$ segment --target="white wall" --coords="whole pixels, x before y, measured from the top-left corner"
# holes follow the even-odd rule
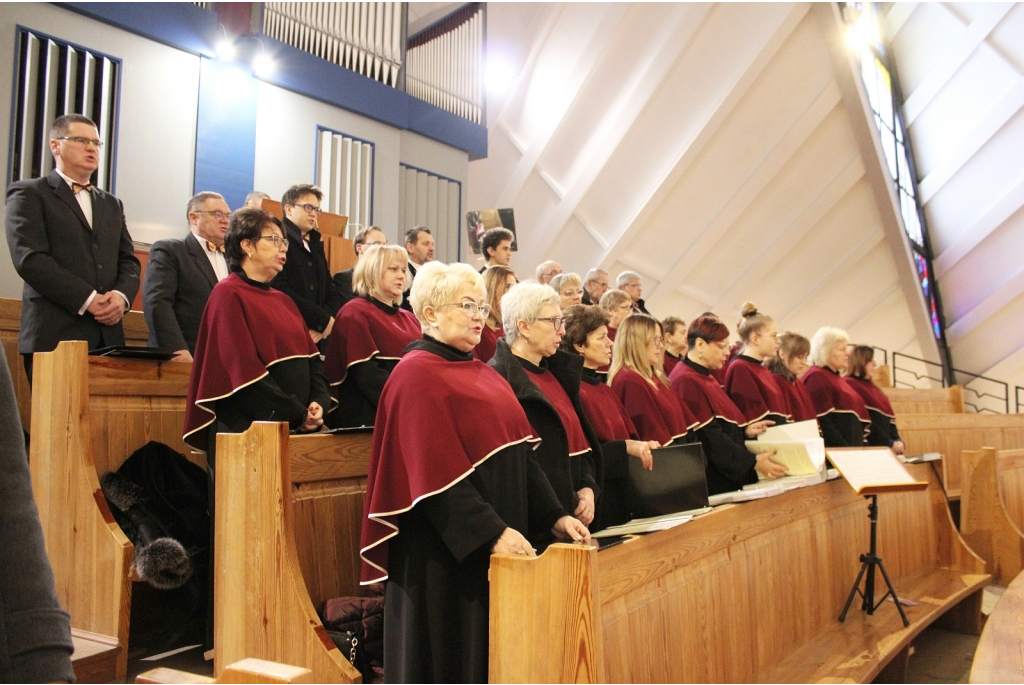
[[[195,125],[198,96],[199,58],[49,4],[35,3],[2,3],[0,7],[0,93],[12,97],[16,30],[18,25],[122,59],[119,136],[115,184],[116,195],[124,202],[129,230],[136,241],[150,243],[160,238],[181,235],[185,229],[184,208],[192,193],[195,141]],[[0,297],[21,297],[21,280],[15,273],[5,239],[0,254]],[[0,149],[8,152],[11,125],[9,101],[0,101]]]

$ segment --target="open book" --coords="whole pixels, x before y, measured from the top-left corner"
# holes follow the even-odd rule
[[[904,467],[889,448],[868,448],[829,449],[829,458],[857,494],[866,495],[924,489],[929,485],[926,481],[917,481]]]
[[[822,473],[824,468],[826,455],[823,440],[820,436],[816,419],[770,427],[755,440],[745,442],[747,449],[755,454],[773,450],[777,453],[771,458],[775,461],[787,467],[787,476],[809,476]]]

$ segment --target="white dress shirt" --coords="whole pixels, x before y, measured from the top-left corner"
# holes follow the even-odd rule
[[[227,266],[225,254],[219,250],[210,250],[208,246],[209,241],[194,231],[192,233],[201,246],[213,269],[217,278],[218,282],[226,278],[230,274]]]
[[[54,170],[65,180],[75,197],[84,214],[90,229],[92,229],[93,217],[92,197],[90,192],[84,189],[80,189],[76,194],[74,191],[74,184],[78,182],[73,180],[58,169]],[[79,315],[84,315],[98,293],[94,289],[78,312]],[[124,310],[127,311],[130,307],[130,303],[125,295],[119,291],[114,292],[121,296],[125,303]]]

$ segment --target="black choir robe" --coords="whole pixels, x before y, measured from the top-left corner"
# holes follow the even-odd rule
[[[428,338],[412,343],[385,388],[377,418],[361,548],[364,583],[378,582],[386,575],[384,682],[487,682],[488,673],[489,590],[488,577],[490,550],[507,526],[527,536],[547,531],[565,514],[536,459],[530,424],[506,383],[473,356]],[[451,453],[460,451],[461,467]],[[401,511],[395,517],[375,513]],[[388,526],[398,527],[391,539]]]
[[[895,415],[890,402],[883,392],[869,379],[847,376],[842,380],[861,397],[865,404],[871,421],[867,442],[868,446],[892,447],[896,441],[902,441],[897,428]]]
[[[602,516],[595,530],[624,523],[632,518],[627,501],[627,492],[629,481],[628,455],[626,441],[639,439],[635,425],[616,395],[597,371],[583,367],[580,398],[585,413],[601,443],[602,456],[604,461],[604,475],[601,512]]]
[[[738,490],[745,485],[759,482],[755,467],[757,457],[745,448],[745,418],[707,368],[684,358],[674,369],[670,381],[677,395],[699,422],[694,434],[702,444],[707,463],[706,473],[709,495]]]

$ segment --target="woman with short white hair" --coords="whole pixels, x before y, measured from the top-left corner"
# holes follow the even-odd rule
[[[593,527],[603,478],[603,458],[599,440],[584,412],[580,398],[583,358],[558,349],[565,327],[558,295],[550,286],[534,283],[519,283],[511,288],[501,300],[505,339],[498,341],[496,352],[489,364],[508,381],[541,442],[536,454],[563,507],[585,524]]]
[[[845,330],[832,327],[821,327],[811,339],[809,359],[811,366],[802,378],[813,403],[826,447],[856,447],[864,445],[866,436],[870,428],[871,420],[863,400],[842,380],[841,375],[847,367],[849,356],[848,348],[849,337]]]
[[[420,324],[410,312],[400,307],[407,278],[408,254],[402,245],[374,245],[365,250],[354,268],[353,283],[357,296],[344,304],[336,314],[334,328],[327,342],[324,365],[326,375],[338,404],[328,415],[327,422],[330,427],[356,427],[373,425],[381,392],[389,376],[409,343],[421,337]]]
[[[550,285],[560,296],[560,306],[563,311],[571,306],[581,304],[583,295],[582,280],[579,274],[573,273],[564,273],[556,276],[552,279]]]
[[[544,532],[561,539],[589,542],[588,528],[565,513],[534,454],[535,433],[507,382],[472,354],[489,311],[481,276],[468,265],[430,262],[419,269],[409,297],[425,338],[413,342],[393,371],[381,395],[368,474],[361,542],[362,583],[387,582],[384,620],[385,682],[486,682],[488,674],[489,558],[492,553],[536,555],[526,536]]]

